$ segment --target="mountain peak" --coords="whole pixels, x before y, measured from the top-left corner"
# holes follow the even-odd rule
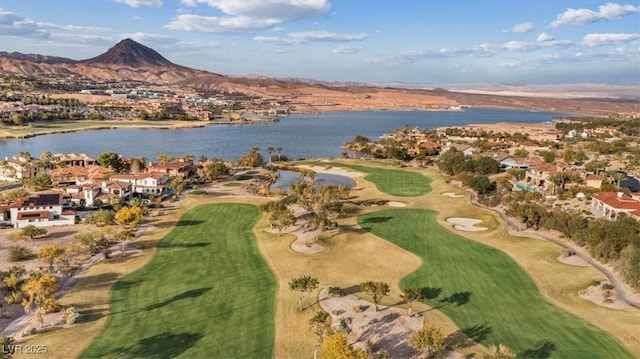
[[[177,67],[177,66],[152,49],[128,38],[122,40],[104,53],[93,58],[81,61],[84,64],[98,64],[117,65],[130,67],[155,66],[162,66]]]

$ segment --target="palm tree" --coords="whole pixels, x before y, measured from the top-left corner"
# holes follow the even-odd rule
[[[271,163],[272,161],[272,154],[275,150],[276,149],[272,146],[268,146],[266,149],[266,150],[268,153],[269,154],[269,158],[268,162]]]
[[[617,190],[619,193],[620,189],[621,182],[627,178],[627,174],[623,172],[620,172],[616,171],[611,174],[611,178],[616,182],[617,186]]]
[[[281,155],[282,147],[277,147],[276,150],[278,153],[278,161],[281,161]]]

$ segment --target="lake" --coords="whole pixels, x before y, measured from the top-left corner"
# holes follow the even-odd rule
[[[37,158],[44,150],[54,153],[85,153],[94,157],[103,152],[113,151],[127,157],[144,157],[154,161],[159,153],[177,156],[192,154],[197,158],[202,155],[233,160],[247,153],[252,146],[259,147],[265,155],[267,146],[282,147],[282,153],[292,159],[319,157],[339,157],[342,151],[341,145],[358,134],[375,140],[382,134],[403,126],[429,128],[466,125],[473,123],[517,122],[524,123],[542,123],[563,115],[559,113],[470,108],[463,111],[384,111],[358,112],[328,112],[310,115],[294,115],[281,118],[279,122],[238,125],[217,125],[188,129],[123,129],[90,131],[38,136],[32,138],[0,140],[0,158],[15,156],[19,151],[27,151]]]
[[[316,185],[320,186],[329,184],[334,185],[343,185],[349,188],[355,187],[355,181],[349,177],[339,175],[323,173],[317,173],[315,179]],[[301,173],[296,171],[284,170],[278,170],[278,180],[270,186],[270,190],[282,190],[287,191],[290,184],[297,182],[300,177]]]

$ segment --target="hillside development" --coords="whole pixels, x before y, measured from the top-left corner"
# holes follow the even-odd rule
[[[263,197],[233,195],[236,187],[224,187],[224,182],[194,193],[156,217],[149,217],[145,232],[133,242],[143,251],[137,256],[119,257],[94,265],[62,300],[65,305],[74,305],[87,315],[86,322],[63,329],[40,334],[26,343],[48,344],[48,357],[84,357],[159,356],[169,353],[173,357],[199,357],[233,352],[252,357],[312,357],[317,339],[308,322],[320,308],[319,291],[339,287],[347,300],[352,294],[372,304],[362,312],[350,310],[337,316],[354,318],[374,311],[371,297],[361,292],[359,284],[369,280],[387,282],[390,287],[389,295],[380,300],[381,314],[387,306],[418,312],[418,318],[443,329],[448,338],[448,356],[488,353],[489,345],[505,344],[521,354],[539,358],[609,357],[628,358],[640,355],[640,338],[634,333],[640,322],[637,308],[611,310],[578,296],[595,281],[604,281],[604,275],[592,267],[568,265],[557,261],[562,249],[550,242],[509,235],[505,223],[493,212],[471,205],[468,196],[445,181],[441,175],[432,169],[401,169],[370,161],[340,161],[312,163],[327,168],[338,166],[369,174],[352,189],[336,228],[321,233],[318,244],[325,249],[316,254],[299,253],[290,247],[296,236],[271,232],[266,217],[260,217],[256,207],[266,202]],[[366,349],[366,338],[377,338],[370,349],[377,352],[385,350],[393,357],[410,349],[406,337],[378,326],[345,331],[350,343]],[[304,311],[300,311],[297,298],[286,283],[305,274],[317,278],[321,284],[304,299]],[[451,217],[478,219],[485,232],[458,231],[445,221]],[[409,306],[401,297],[401,290],[413,285],[421,288],[426,301]],[[409,317],[395,312],[384,320],[403,321]],[[395,208],[389,203],[403,203],[406,208]],[[354,334],[375,331],[361,338]],[[352,325],[363,322],[352,318]]]

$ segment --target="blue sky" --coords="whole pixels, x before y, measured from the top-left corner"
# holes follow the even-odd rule
[[[154,48],[174,63],[224,74],[307,78],[331,81],[433,83],[524,83],[535,84],[580,83],[602,83],[640,86],[640,5],[639,1],[484,0],[214,0],[0,0],[0,51],[35,53],[82,59],[92,57],[105,51],[120,40],[128,37]]]

